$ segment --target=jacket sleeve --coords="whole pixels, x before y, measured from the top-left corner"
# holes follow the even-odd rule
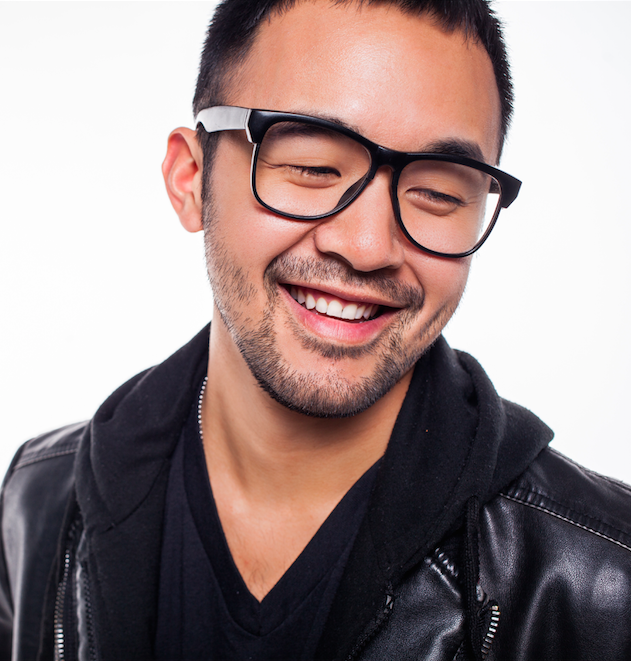
[[[57,551],[58,540],[68,499],[73,487],[75,455],[83,425],[75,425],[44,435],[25,443],[16,454],[2,486],[0,515],[0,659],[19,661],[36,658],[40,639],[44,599],[51,570]]]
[[[0,608],[0,659],[11,659],[13,616],[13,607],[5,556],[4,534],[2,534],[4,518],[4,496],[6,484],[10,478],[16,463],[24,446],[22,446],[15,455],[4,479],[2,485],[2,493],[0,497]]]

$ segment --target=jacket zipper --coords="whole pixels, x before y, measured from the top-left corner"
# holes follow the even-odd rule
[[[70,549],[67,549],[64,558],[64,567],[62,579],[59,585],[56,597],[54,615],[54,657],[55,661],[65,661],[65,638],[63,624],[63,618],[65,603],[65,599],[70,570],[71,556]]]
[[[489,652],[499,625],[500,615],[499,605],[496,603],[491,603],[491,609],[490,622],[482,643],[482,655],[484,659],[487,656]]]
[[[97,657],[93,624],[92,613],[92,605],[90,587],[87,573],[84,569],[82,579],[84,595],[87,640],[88,652],[88,657],[90,661],[97,661]]]

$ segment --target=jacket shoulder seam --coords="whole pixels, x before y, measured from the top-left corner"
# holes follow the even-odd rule
[[[28,457],[20,458],[14,467],[14,470],[51,458],[67,455],[74,454],[77,452],[78,443],[65,449],[48,452],[41,452]]]
[[[530,502],[502,492],[501,497],[545,513],[586,531],[615,544],[628,551],[631,551],[631,546],[609,535],[603,533],[594,528],[580,523],[549,508],[542,505]],[[624,530],[616,530],[624,535]]]
[[[555,448],[549,447],[545,449],[551,454],[570,464],[589,476],[605,482],[611,485],[622,489],[631,495],[631,486],[620,480],[588,468],[578,463]]]
[[[24,443],[17,452],[7,475],[12,474],[19,469],[44,461],[76,453],[87,424],[86,421],[69,425],[53,431],[42,434]]]

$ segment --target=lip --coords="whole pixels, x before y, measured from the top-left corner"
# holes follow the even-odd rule
[[[297,302],[283,285],[279,284],[278,288],[291,312],[297,319],[300,325],[321,338],[341,344],[352,345],[358,345],[366,343],[376,338],[383,329],[398,311],[398,309],[388,309],[375,318],[358,323],[353,323],[336,318],[310,311]],[[318,289],[333,296],[347,300],[378,304],[378,300],[370,298],[348,299],[346,295],[342,297],[333,293],[331,289]]]

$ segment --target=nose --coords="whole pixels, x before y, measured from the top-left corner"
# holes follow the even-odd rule
[[[383,269],[395,269],[401,266],[404,260],[403,237],[396,221],[390,191],[391,169],[384,166],[378,170],[373,179],[356,199],[345,209],[319,224],[314,231],[315,245],[320,252],[340,259],[357,271],[368,272]]]

